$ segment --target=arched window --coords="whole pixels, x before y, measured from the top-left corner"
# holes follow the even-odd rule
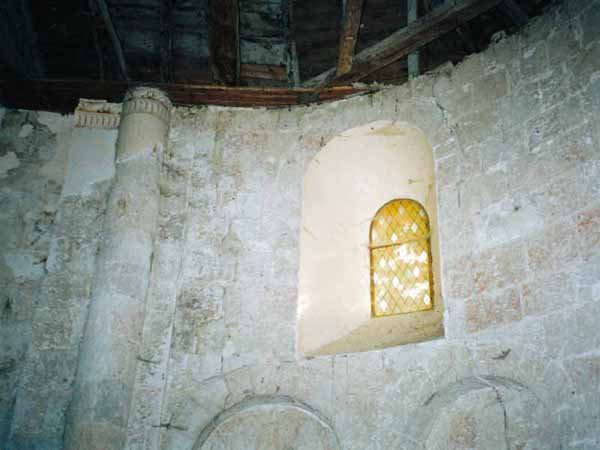
[[[433,280],[431,260],[430,226],[428,216],[423,206],[414,200],[406,199],[397,199],[389,202],[379,209],[371,223],[370,232],[371,298],[371,309],[373,318],[429,310],[433,308]]]

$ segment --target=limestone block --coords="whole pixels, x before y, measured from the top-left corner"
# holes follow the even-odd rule
[[[539,82],[537,85],[541,98],[541,100],[544,110],[548,110],[552,108],[556,105],[562,102],[571,95],[569,83],[569,73],[565,66],[557,64],[553,65],[551,64],[549,69],[541,74]],[[565,56],[561,54],[561,59]]]
[[[502,169],[473,177],[466,180],[460,187],[460,209],[465,214],[470,215],[487,207],[503,199],[506,195],[508,183],[508,173],[503,167]]]
[[[550,313],[566,308],[572,307],[577,300],[577,294],[573,278],[564,272],[550,275],[543,275],[536,279],[523,285],[522,292],[522,303],[524,315],[542,315]]]
[[[162,391],[159,389],[137,389],[134,395],[128,426],[127,439],[125,448],[128,450],[144,450],[151,448],[158,444],[159,438],[158,436],[163,427],[156,425],[160,423],[160,412],[162,401]],[[148,426],[149,423],[153,425]]]
[[[555,138],[563,129],[563,124],[559,119],[557,109],[553,109],[548,112],[544,113],[540,116],[532,119],[527,122],[527,127],[529,131],[528,141],[529,143],[529,148],[531,152],[536,152],[538,147],[545,142]]]
[[[452,81],[455,86],[461,88],[466,84],[481,76],[481,74],[485,72],[487,64],[485,57],[481,54],[469,55],[460,65],[457,65],[452,73]]]
[[[520,62],[521,72],[524,81],[528,81],[537,80],[546,69],[548,66],[548,48],[545,41],[540,41],[528,45],[522,49],[522,53]]]
[[[597,287],[593,288],[599,283],[600,277],[600,257],[597,253],[592,256],[589,256],[581,260],[574,268],[574,273],[578,284],[582,287],[586,287],[591,286],[592,288],[588,295],[590,300],[598,300],[598,295],[594,293],[594,288],[597,292]]]
[[[461,169],[458,155],[454,154],[441,159],[436,160],[436,181],[439,189],[443,188],[449,185],[454,185],[462,180],[461,173]]]
[[[473,217],[473,234],[471,238],[474,242],[474,248],[479,251],[485,250],[519,238],[525,237],[542,229],[544,222],[543,216],[529,196],[515,195],[483,209]]]
[[[564,357],[583,354],[587,352],[595,351],[600,344],[600,337],[594,331],[597,327],[597,315],[600,310],[600,303],[596,302],[581,304],[571,308],[548,315],[543,320],[546,347],[550,356],[560,356]]]
[[[595,207],[579,213],[576,217],[576,230],[578,243],[582,257],[585,259],[598,255],[600,247],[600,208]]]
[[[0,179],[8,176],[8,172],[19,167],[20,166],[20,162],[17,156],[14,152],[9,152],[4,155],[0,157]]]
[[[594,43],[600,41],[600,33],[598,32],[597,25],[600,20],[600,7],[597,3],[591,5],[591,7],[587,8],[583,14],[579,18],[579,22],[582,31],[581,42],[583,48],[589,48]]]
[[[586,88],[583,92],[582,99],[582,105],[584,117],[590,120],[600,111],[600,77],[599,79],[592,81]],[[595,132],[596,140],[598,140],[600,135]],[[596,125],[592,119],[592,126]]]
[[[496,295],[485,294],[481,295],[477,295],[467,300],[466,307],[466,319],[467,327],[470,332],[474,332],[482,330],[492,326],[497,326],[506,323],[520,320],[522,316],[521,309],[521,302],[520,293],[517,289],[509,288]]]
[[[600,63],[599,59],[600,51],[600,41],[595,41],[588,46],[584,51],[576,53],[567,63],[566,67],[570,72],[570,80],[571,90],[576,91],[586,88],[589,83],[597,79],[600,68]]]
[[[459,141],[464,148],[480,143],[484,140],[491,134],[495,134],[500,131],[500,117],[498,114],[498,110],[495,106],[488,103],[480,109],[465,115],[456,121],[456,131]]]
[[[474,108],[477,109],[483,108],[491,104],[495,104],[497,100],[509,94],[510,90],[509,78],[506,69],[494,68],[494,70],[489,72],[485,75],[473,81],[472,88],[474,95]]]
[[[559,177],[555,177],[548,183],[531,192],[532,202],[535,202],[545,221],[549,223],[558,220],[565,215],[565,208],[575,211],[585,208],[594,201],[593,192],[593,185],[588,185],[574,180],[585,180],[585,168],[579,167],[563,172]]]
[[[42,279],[44,276],[44,262],[31,251],[22,250],[20,253],[6,252],[4,255],[4,263],[10,268],[15,279],[19,282],[38,280]]]
[[[453,260],[447,261],[444,266],[444,272],[443,277],[444,281],[443,286],[444,291],[443,293],[444,297],[455,299],[463,299],[469,297],[473,291],[474,285],[472,272],[474,269],[473,254],[468,253]]]
[[[73,434],[71,438],[74,448],[85,448],[91,450],[105,450],[108,445],[113,445],[125,441],[125,432],[120,427],[110,424],[103,424],[94,423],[92,424],[82,424]]]
[[[447,264],[459,257],[472,252],[475,247],[475,235],[472,220],[464,220],[456,219],[443,222],[440,228],[440,240],[442,260]]]
[[[472,83],[468,83],[461,86],[456,86],[454,80],[447,76],[442,75],[437,78],[433,88],[433,94],[438,106],[443,111],[455,118],[457,118],[471,110],[474,104],[474,93]]]
[[[192,442],[197,439],[203,429],[210,425],[211,421],[223,410],[227,393],[227,389],[222,377],[208,379],[202,383],[197,382],[189,383],[185,386],[180,386],[178,390],[170,393],[168,406],[165,411],[162,423],[171,423],[170,427],[163,437],[165,444],[162,448],[170,448],[169,443],[179,439],[181,434],[188,440]],[[193,448],[191,445],[179,448]]]
[[[496,289],[503,289],[510,285],[517,284],[527,278],[527,271],[525,257],[525,246],[521,243],[517,241],[508,243],[486,251],[479,254],[474,259],[474,266],[472,275],[474,284],[475,292],[481,292],[490,291]]]
[[[567,270],[569,266],[575,262],[579,255],[578,242],[575,234],[576,230],[574,221],[570,218],[562,220],[551,226],[545,228],[543,232],[527,241],[527,258],[529,269],[532,273],[539,274],[549,272],[558,272]]]
[[[538,88],[538,84],[534,82],[528,82],[520,85],[511,91],[511,94],[499,100],[498,105],[498,118],[501,122],[504,130],[512,129],[524,123],[530,118],[538,114],[542,108],[542,96]]]

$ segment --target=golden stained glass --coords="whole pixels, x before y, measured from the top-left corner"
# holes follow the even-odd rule
[[[433,308],[433,300],[429,220],[426,211],[418,202],[406,199],[398,199],[385,204],[377,213],[371,224],[370,237],[371,271],[371,294],[372,316],[379,317],[429,310]]]

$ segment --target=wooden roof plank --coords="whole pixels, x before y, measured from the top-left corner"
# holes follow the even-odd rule
[[[374,90],[345,86],[322,88],[267,88],[212,86],[190,84],[138,83],[119,81],[67,80],[0,80],[0,103],[7,107],[34,110],[45,110],[66,113],[73,112],[80,98],[99,99],[115,102],[121,102],[127,90],[132,87],[140,85],[160,88],[165,91],[175,105],[217,105],[243,107],[283,107],[341,99],[350,96],[368,93]]]
[[[346,84],[358,81],[381,68],[407,55],[455,28],[460,25],[497,6],[504,0],[450,0],[411,24],[397,31],[385,39],[355,55],[352,69],[348,73],[337,77],[335,68],[326,71],[305,83],[306,86],[316,86]]]
[[[239,84],[240,70],[240,41],[239,18],[239,9],[238,0],[209,0],[208,4],[209,44],[209,55],[211,70],[216,81],[225,85],[234,86]]]
[[[346,0],[346,4],[339,46],[339,55],[337,69],[337,76],[343,75],[349,72],[352,68],[353,58],[362,16],[364,0]]]

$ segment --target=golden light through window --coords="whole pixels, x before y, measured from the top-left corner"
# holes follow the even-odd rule
[[[429,310],[433,308],[430,230],[429,220],[425,210],[417,201],[406,199],[397,199],[387,203],[378,211],[371,223],[370,236],[371,282],[371,296],[372,316],[379,317]]]

